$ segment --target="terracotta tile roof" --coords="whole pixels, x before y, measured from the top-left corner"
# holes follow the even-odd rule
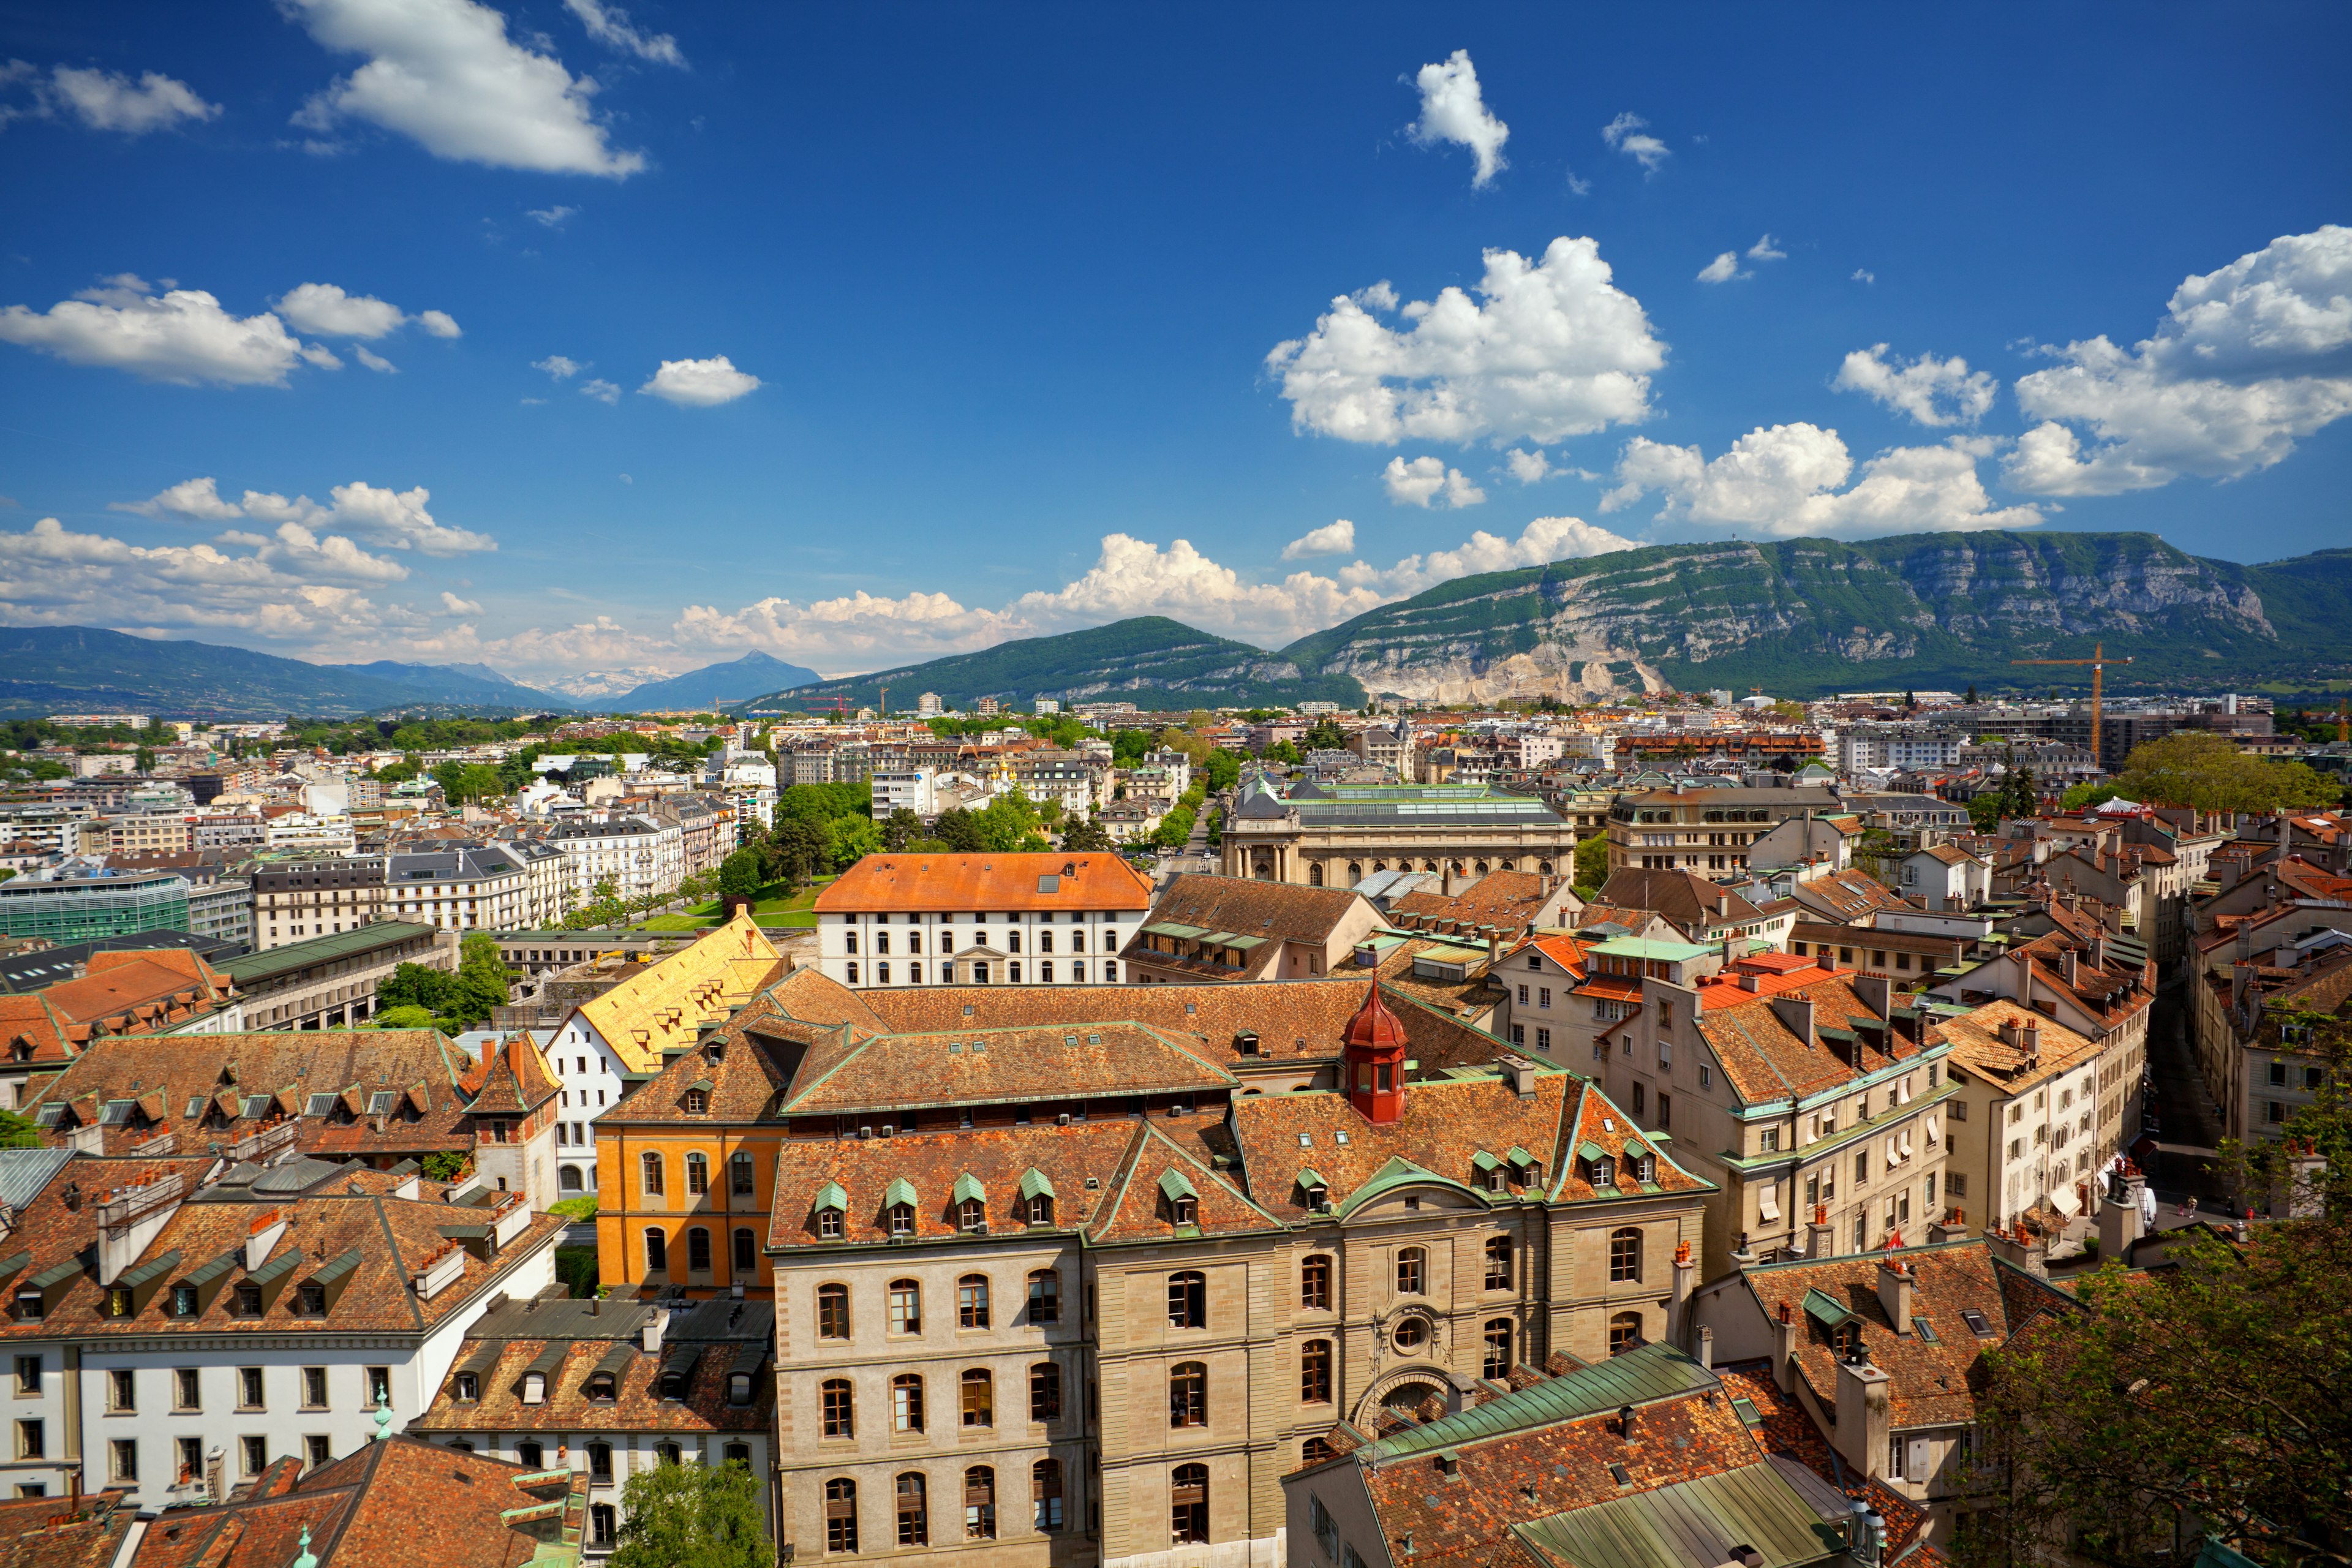
[[[1151,904],[1151,882],[1115,854],[1080,852],[866,855],[816,897],[817,911],[930,911],[1139,910]]]
[[[886,1195],[895,1182],[904,1181],[914,1190],[915,1234],[920,1239],[957,1236],[952,1188],[967,1173],[982,1184],[992,1234],[1021,1228],[1013,1206],[1024,1176],[1034,1169],[1046,1181],[1054,1201],[1054,1231],[1083,1228],[1101,1212],[1127,1160],[1138,1129],[1133,1119],[1121,1118],[1050,1125],[901,1135],[867,1140],[787,1139],[778,1148],[769,1244],[785,1247],[819,1247],[817,1202],[837,1185],[844,1200],[844,1241],[870,1243],[889,1237]]]
[[[1390,915],[1394,923],[1412,929],[1442,931],[1449,924],[1462,931],[1481,927],[1495,927],[1507,941],[1524,931],[1558,889],[1557,878],[1549,888],[1537,873],[1503,870],[1489,873],[1452,896],[1422,889],[1409,893],[1391,905]]]
[[[1204,1060],[1179,1040],[1136,1023],[1101,1023],[1066,1028],[1058,1026],[858,1036],[824,1061],[814,1052],[781,1110],[797,1115],[950,1104],[1020,1103],[1041,1099],[1118,1096],[1232,1089],[1237,1082],[1231,1073]]]
[[[1572,976],[1581,979],[1586,975],[1586,944],[1570,934],[1559,932],[1543,932],[1526,939],[1506,957],[1517,957],[1530,949],[1539,952]]]
[[[1931,1246],[1755,1266],[1744,1271],[1744,1281],[1767,1320],[1777,1320],[1785,1302],[1797,1324],[1795,1356],[1799,1373],[1826,1407],[1836,1405],[1836,1351],[1825,1313],[1841,1313],[1836,1324],[1856,1323],[1871,1363],[1886,1373],[1890,1426],[1894,1429],[1974,1422],[1978,1410],[1971,1383],[1984,1352],[2000,1348],[2021,1321],[2021,1310],[2072,1306],[2069,1299],[2037,1281],[2011,1291],[2004,1284],[2004,1270],[1981,1237]],[[1898,1258],[1915,1276],[1913,1317],[1925,1320],[1934,1334],[1899,1334],[1888,1320],[1877,1289],[1882,1258]],[[1978,1315],[1988,1331],[1979,1334],[1968,1313]]]
[[[1150,912],[1151,923],[1174,922],[1276,941],[1289,940],[1315,945],[1328,942],[1343,920],[1360,906],[1370,913],[1369,903],[1349,890],[1190,872],[1173,878]]]
[[[1906,1552],[1933,1520],[1929,1511],[1875,1479],[1855,1488],[1853,1473],[1843,1464],[1803,1407],[1780,1389],[1768,1361],[1736,1363],[1717,1369],[1727,1398],[1749,1400],[1761,1419],[1755,1430],[1761,1444],[1774,1455],[1801,1464],[1818,1479],[1853,1497],[1858,1491],[1885,1521],[1886,1538],[1881,1560],[1890,1562]],[[1904,1562],[1927,1567],[1948,1561],[1933,1548],[1922,1547],[1902,1557]]]
[[[1166,1240],[1181,1235],[1218,1236],[1278,1229],[1281,1222],[1211,1164],[1161,1131],[1161,1123],[1139,1118],[1118,1175],[1086,1228],[1088,1242],[1097,1246],[1127,1241]],[[1171,1217],[1171,1201],[1180,1194],[1193,1199],[1194,1224],[1180,1227]]]
[[[1941,1041],[1940,1030],[1929,1023],[1920,1045],[1904,1037],[1900,1027],[1886,1028],[1875,1007],[1856,992],[1852,974],[1814,969],[1758,977],[1760,990],[1752,995],[1736,984],[1714,984],[1702,990],[1702,1010],[1696,1023],[1734,1089],[1750,1103],[1805,1097],[1848,1082]],[[1809,1037],[1800,1038],[1774,1001],[1811,1003],[1812,1026]],[[1860,1058],[1858,1067],[1820,1034],[1825,1028],[1847,1031],[1856,1037],[1842,1047]]]
[[[467,1109],[474,1113],[526,1114],[557,1096],[559,1087],[536,1043],[525,1033],[488,1047],[459,1079],[459,1089],[468,1097]]]
[[[1394,945],[1373,969],[1356,973],[1376,978],[1385,994],[1412,997],[1429,1006],[1466,1018],[1487,1017],[1507,994],[1502,983],[1490,973],[1483,942],[1466,949],[1445,939],[1415,937]],[[1464,979],[1453,980],[1416,973],[1416,960],[1425,952],[1449,954],[1475,953],[1463,960]]]
[[[344,1155],[419,1153],[474,1146],[457,1079],[468,1059],[435,1029],[280,1031],[248,1034],[111,1037],[96,1040],[63,1071],[36,1088],[24,1112],[37,1118],[48,1104],[65,1108],[47,1135],[61,1142],[76,1125],[102,1124],[107,1152],[125,1153],[161,1132],[173,1132],[178,1151],[198,1151],[242,1139],[281,1119],[297,1119],[297,1146],[308,1152]],[[130,1114],[117,1124],[100,1123],[105,1105],[130,1100]],[[308,1113],[321,1095],[336,1097],[317,1115]]]
[[[1688,931],[1717,923],[1754,921],[1762,916],[1746,898],[1726,887],[1685,870],[1623,867],[1611,873],[1595,901],[1619,909],[1654,912]]]
[[[1949,844],[1937,843],[1926,846],[1914,853],[1927,856],[1948,867],[1981,863],[1973,854]]]
[[[832,1033],[781,1020],[769,995],[763,993],[700,1046],[670,1060],[651,1081],[633,1088],[616,1106],[597,1115],[598,1124],[748,1124],[771,1118],[813,1040]],[[688,1110],[688,1089],[705,1086],[705,1109],[698,1112]]]
[[[774,1418],[775,1381],[770,1371],[773,1337],[772,1304],[723,1300],[675,1314],[659,1351],[647,1354],[637,1342],[652,1307],[613,1300],[601,1303],[598,1317],[587,1317],[585,1301],[510,1303],[489,1313],[469,1331],[429,1409],[405,1427],[418,1435],[494,1432],[698,1434],[766,1431]],[[665,1363],[682,1345],[702,1344],[683,1394],[663,1395],[659,1377]],[[716,1307],[719,1314],[741,1312],[740,1332],[699,1342],[685,1337],[689,1324]],[[566,1320],[560,1334],[519,1332],[541,1310]],[[523,1403],[523,1373],[535,1366],[546,1375],[542,1401]],[[730,1380],[737,1372],[751,1372],[750,1401],[740,1405],[730,1400]],[[614,1397],[590,1398],[589,1375],[601,1371],[614,1375]],[[457,1399],[456,1373],[461,1369],[476,1373],[478,1399]]]
[[[286,1568],[303,1549],[304,1531],[320,1568],[368,1568],[387,1563],[432,1563],[436,1568],[555,1568],[576,1563],[586,1515],[586,1470],[544,1472],[400,1436],[363,1447],[304,1476],[293,1457],[274,1464],[248,1496],[196,1508],[167,1510],[152,1521],[129,1568]]]
[[[39,993],[78,1043],[97,1034],[145,1033],[194,1017],[228,1001],[235,992],[230,978],[215,970],[198,953],[184,947],[147,950],[101,951],[91,953],[84,977],[56,983]]]
[[[136,1519],[138,1510],[129,1502],[129,1489],[118,1489],[82,1496],[79,1514],[68,1496],[16,1498],[0,1501],[0,1557],[12,1568],[111,1568]]]
[[[660,1068],[665,1047],[692,1044],[705,1024],[723,1019],[782,973],[782,955],[745,910],[739,910],[733,920],[656,964],[644,966],[619,984],[578,1006],[578,1011],[635,1073],[649,1073]]]
[[[1790,895],[1799,902],[1825,911],[1849,923],[1874,915],[1879,910],[1914,908],[1874,879],[1856,869],[1834,871],[1796,885]]]
[[[59,1065],[70,1060],[79,1049],[75,1035],[38,993],[29,994],[0,994],[0,1048],[11,1061]]]
[[[1973,1072],[2004,1092],[2013,1092],[2033,1082],[2069,1071],[2100,1051],[2100,1044],[2011,1001],[1996,999],[1960,1016],[1944,1018],[1940,1026],[1950,1045],[1952,1069]],[[2038,1049],[2031,1059],[2022,1044],[2011,1045],[2002,1038],[2003,1026],[2036,1027]]]

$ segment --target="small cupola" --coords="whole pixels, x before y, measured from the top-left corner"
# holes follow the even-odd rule
[[[1382,1001],[1377,983],[1369,988],[1366,1001],[1346,1027],[1343,1053],[1344,1088],[1351,1104],[1366,1120],[1377,1125],[1395,1123],[1403,1110],[1406,1037],[1402,1024]]]

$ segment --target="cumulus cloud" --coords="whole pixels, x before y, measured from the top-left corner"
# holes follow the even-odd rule
[[[241,507],[218,496],[215,479],[204,476],[182,481],[142,501],[110,503],[110,509],[156,518],[176,517],[203,521],[219,521],[244,516]]]
[[[1786,258],[1786,252],[1777,247],[1774,237],[1768,232],[1746,251],[1748,258],[1757,260],[1775,260]]]
[[[1942,360],[1925,353],[1906,365],[1887,359],[1889,345],[1884,342],[1847,354],[1832,384],[1840,390],[1856,391],[1930,427],[1977,424],[1993,405],[1997,384],[1989,373],[1970,371],[1965,360],[1957,356]]]
[[[439,595],[445,613],[454,616],[477,616],[482,614],[482,606],[478,602],[465,599],[447,590],[443,590]]]
[[[221,106],[207,102],[185,83],[155,71],[145,71],[136,83],[123,73],[58,65],[37,89],[37,114],[64,114],[91,129],[136,135],[216,119],[223,113]]]
[[[1342,519],[1315,530],[1289,542],[1283,550],[1281,559],[1288,560],[1350,553],[1355,548],[1355,526],[1350,520]]]
[[[704,407],[726,404],[750,394],[762,384],[757,377],[735,369],[728,356],[722,355],[704,360],[663,361],[655,375],[637,389],[640,394],[656,395],[681,406]]]
[[[1531,450],[1516,448],[1506,453],[1506,463],[1511,477],[1523,486],[1541,481],[1557,471],[1544,452],[1539,448]]]
[[[1698,447],[1676,447],[1637,437],[1627,445],[1616,468],[1617,485],[1601,501],[1603,513],[1623,509],[1653,491],[1664,498],[1658,518],[1733,527],[1773,536],[1856,535],[2031,527],[2042,521],[2034,506],[1994,509],[1976,472],[1976,461],[1990,448],[1982,439],[1959,438],[1939,447],[1890,448],[1862,464],[1860,479],[1844,489],[1856,468],[1837,432],[1801,422],[1753,430],[1713,460],[1705,460]]]
[[[1608,147],[1633,159],[1641,164],[1646,175],[1654,174],[1670,155],[1670,151],[1663,142],[1646,132],[1648,122],[1643,118],[1629,111],[1620,114],[1600,132]]]
[[[1392,458],[1381,476],[1390,500],[1394,504],[1430,507],[1433,500],[1440,500],[1449,508],[1459,509],[1481,503],[1486,499],[1483,490],[1456,469],[1448,468],[1439,458],[1424,456],[1408,461],[1402,457]]]
[[[321,537],[296,523],[265,534],[226,533],[219,541],[187,546],[138,547],[107,535],[72,532],[52,517],[22,532],[0,532],[0,616],[14,624],[100,624],[137,631],[219,632],[289,642],[349,658],[349,650],[423,626],[421,616],[379,597],[383,586],[407,576],[404,567],[362,552],[346,537]]]
[[[1703,283],[1718,284],[1753,275],[1739,268],[1738,253],[1727,250],[1719,254],[1696,274],[1696,280]]]
[[[646,166],[643,153],[612,149],[606,128],[590,113],[594,80],[572,77],[559,60],[509,39],[504,16],[475,0],[281,0],[281,9],[300,21],[318,43],[334,52],[364,56],[367,63],[313,97],[295,117],[295,124],[324,133],[347,120],[362,121],[410,137],[437,157],[499,167],[625,178]]]
[[[1514,251],[1489,249],[1476,296],[1450,286],[1433,300],[1391,305],[1397,296],[1385,284],[1334,300],[1306,337],[1278,343],[1266,357],[1298,430],[1360,442],[1387,444],[1415,438],[1464,443],[1482,437],[1549,442],[1647,417],[1649,379],[1665,355],[1639,301],[1614,286],[1594,239],[1561,237],[1534,263]],[[1403,320],[1396,328],[1378,319],[1392,310]]]
[[[415,320],[429,335],[445,339],[456,339],[462,335],[461,329],[452,317],[441,310],[429,309],[418,313]]]
[[[2021,377],[2014,386],[2021,410],[2037,422],[2006,458],[2003,479],[2014,489],[2049,496],[2106,495],[2159,486],[2185,475],[2233,479],[2278,463],[2305,437],[2352,412],[2352,228],[2329,225],[2306,234],[2283,237],[2211,273],[2184,279],[2153,335],[2125,350],[2102,336],[2044,351],[2060,363]]]
[[[1475,187],[1486,187],[1507,164],[1501,152],[1509,129],[1485,106],[1480,85],[1467,49],[1457,49],[1445,62],[1422,66],[1415,81],[1422,98],[1422,112],[1409,132],[1416,143],[1425,146],[1443,142],[1470,148],[1475,159]]]
[[[603,4],[598,0],[565,0],[567,7],[580,20],[591,37],[609,47],[656,62],[682,68],[687,64],[673,37],[667,35],[646,35],[632,26],[627,13],[619,6]]]
[[[247,489],[237,503],[220,498],[213,477],[186,479],[143,501],[112,503],[112,509],[156,518],[173,517],[207,521],[248,518],[278,524],[294,523],[312,532],[339,528],[396,550],[414,550],[428,555],[449,556],[495,551],[498,543],[491,536],[442,524],[428,512],[429,491],[420,486],[403,492],[358,481],[331,489],[330,504],[322,505],[301,494],[290,500],[281,494]],[[243,542],[258,542],[257,536],[247,536]]]
[[[341,336],[377,339],[391,333],[409,318],[397,307],[373,296],[353,296],[333,284],[303,283],[276,302],[278,314],[299,329],[323,336]]]
[[[352,350],[355,358],[364,368],[382,374],[397,374],[397,366],[388,360],[373,353],[363,345],[355,345]]]
[[[1868,269],[1857,268],[1851,276],[1850,280],[1861,282],[1867,285],[1875,283],[1875,273]]]
[[[1460,577],[1592,556],[1636,547],[1633,541],[1573,517],[1543,517],[1530,521],[1515,540],[1479,531],[1474,532],[1469,541],[1457,549],[1408,556],[1387,569],[1373,568],[1360,561],[1341,570],[1337,576],[1343,586],[1372,592],[1384,601],[1412,595]]]
[[[600,378],[593,378],[582,385],[579,390],[584,395],[610,405],[617,404],[622,389],[612,382]],[[628,477],[625,475],[623,479],[626,482]]]
[[[544,372],[556,381],[568,379],[586,368],[583,363],[560,354],[554,354],[540,361],[531,362],[531,368]]]
[[[79,365],[117,368],[149,379],[182,384],[279,385],[299,363],[336,369],[341,362],[322,345],[302,343],[273,312],[236,319],[208,291],[169,288],[160,295],[142,278],[125,272],[40,313],[20,304],[0,310],[0,338]]]

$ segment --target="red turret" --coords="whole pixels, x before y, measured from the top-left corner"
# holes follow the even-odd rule
[[[1343,1058],[1344,1088],[1352,1105],[1367,1121],[1380,1126],[1400,1121],[1403,1110],[1406,1037],[1402,1025],[1381,999],[1377,984],[1346,1029]]]

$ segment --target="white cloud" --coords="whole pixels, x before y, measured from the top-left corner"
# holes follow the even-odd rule
[[[707,407],[729,403],[755,390],[762,384],[757,377],[735,369],[728,356],[722,355],[705,360],[663,361],[656,374],[636,390],[641,393],[658,396],[681,406]]]
[[[2042,520],[2033,506],[1994,510],[1976,471],[1976,460],[1990,449],[1981,438],[1958,438],[1943,446],[1891,448],[1863,463],[1860,480],[1843,489],[1855,467],[1838,434],[1803,422],[1753,430],[1712,461],[1703,460],[1699,447],[1665,445],[1637,437],[1627,445],[1617,467],[1618,486],[1601,503],[1604,512],[1621,510],[1654,490],[1664,498],[1659,519],[1736,527],[1772,536],[1853,535],[2031,527]]]
[[[1719,254],[1696,274],[1696,280],[1704,283],[1718,284],[1753,275],[1739,268],[1738,254],[1727,250]]]
[[[1401,457],[1392,458],[1381,476],[1391,502],[1429,508],[1433,498],[1442,500],[1448,508],[1458,509],[1482,503],[1486,499],[1483,490],[1456,469],[1448,468],[1438,457],[1423,456],[1408,461]]]
[[[1563,170],[1563,175],[1565,186],[1570,194],[1579,196],[1588,195],[1591,189],[1591,180],[1579,177],[1572,170]]]
[[[544,372],[556,381],[562,381],[580,373],[586,366],[563,355],[554,354],[540,361],[531,362],[531,368]]]
[[[642,34],[630,25],[627,13],[618,6],[602,4],[600,0],[564,0],[567,6],[594,40],[648,60],[682,68],[687,64],[672,36]]]
[[[2184,475],[2231,479],[2271,467],[2292,452],[2297,440],[2352,413],[2352,228],[2329,225],[2307,234],[2283,237],[2213,272],[2183,280],[2154,335],[2126,350],[2101,336],[2046,351],[2062,363],[2021,377],[2014,389],[2025,416],[2042,422],[2022,437],[2003,466],[2011,488],[2048,495],[2105,495],[2160,486]],[[2093,438],[2088,447],[2071,426],[2082,426]]]
[[[1480,85],[1467,49],[1457,49],[1446,62],[1423,65],[1415,80],[1423,100],[1420,118],[1409,130],[1413,140],[1423,147],[1441,141],[1469,147],[1475,158],[1475,187],[1486,187],[1507,163],[1501,153],[1509,129],[1484,105]],[[576,7],[583,0],[570,0]]]
[[[1647,174],[1654,174],[1670,155],[1670,151],[1661,140],[1646,132],[1647,121],[1629,111],[1622,113],[1601,129],[1601,135],[1609,147],[1638,161]]]
[[[373,353],[363,345],[357,345],[352,350],[356,359],[363,367],[381,374],[397,374],[397,366],[388,360]]]
[[[289,642],[339,658],[388,636],[400,641],[424,622],[412,611],[376,597],[383,586],[406,576],[405,569],[360,550],[346,537],[320,537],[299,524],[284,525],[271,534],[229,534],[215,542],[186,546],[137,547],[108,535],[72,533],[52,517],[22,532],[0,532],[0,617],[13,624],[96,624],[144,632],[221,633]]]
[[[312,98],[294,120],[307,129],[326,132],[342,119],[362,121],[411,137],[437,157],[501,167],[624,178],[646,166],[643,153],[613,150],[605,128],[589,112],[594,80],[572,77],[559,60],[509,39],[504,16],[475,0],[281,0],[281,8],[300,19],[317,43],[335,52],[368,56],[367,63]]]
[[[304,283],[276,301],[278,314],[299,330],[321,335],[379,339],[395,330],[408,319],[401,309],[375,297],[350,295],[338,285]]]
[[[210,476],[184,480],[143,501],[110,503],[110,509],[156,518],[170,516],[206,521],[218,521],[244,516],[241,507],[218,496],[215,479]]]
[[[1523,486],[1540,481],[1557,471],[1544,452],[1539,448],[1532,450],[1515,448],[1506,453],[1506,461],[1510,476]]]
[[[1307,336],[1276,344],[1265,360],[1292,406],[1294,427],[1351,441],[1388,444],[1410,438],[1465,442],[1484,437],[1549,442],[1646,418],[1649,375],[1663,364],[1664,352],[1638,300],[1616,287],[1593,239],[1561,237],[1534,264],[1512,250],[1488,250],[1476,301],[1460,288],[1448,287],[1433,300],[1403,304],[1404,330],[1391,329],[1370,313],[1396,296],[1384,285],[1335,300]]]
[[[1745,252],[1748,258],[1758,260],[1774,260],[1786,258],[1786,252],[1777,247],[1773,236],[1767,232]]]
[[[1868,269],[1857,268],[1851,276],[1850,280],[1862,282],[1867,285],[1875,283],[1875,273]]]
[[[1459,577],[1598,555],[1635,547],[1635,542],[1573,517],[1541,517],[1529,521],[1516,541],[1478,531],[1459,549],[1409,556],[1384,571],[1357,562],[1340,571],[1338,580],[1346,586],[1375,592],[1383,601],[1410,595]]]
[[[479,616],[483,612],[483,607],[478,602],[464,599],[450,591],[442,590],[440,597],[444,612],[453,616]]]
[[[1291,542],[1284,549],[1280,557],[1286,561],[1353,552],[1355,547],[1355,526],[1350,520],[1342,519],[1315,530]]]
[[[569,219],[582,210],[577,206],[559,205],[541,209],[526,209],[526,216],[548,228],[560,228]]]
[[[154,71],[144,72],[137,85],[122,73],[56,66],[40,95],[45,105],[71,114],[91,129],[137,135],[189,122],[202,122],[218,118],[224,112],[219,105],[207,102],[184,82]]]
[[[124,273],[40,313],[18,304],[0,310],[0,339],[49,353],[72,364],[121,369],[145,378],[182,384],[278,385],[299,362],[333,369],[340,362],[322,346],[304,344],[270,311],[240,320],[223,309],[215,297],[202,290],[170,289],[159,297],[144,279]]]
[[[583,395],[608,405],[615,405],[621,394],[621,388],[612,382],[600,378],[592,378],[579,388]],[[622,478],[627,483],[627,475]]]
[[[462,335],[461,329],[452,317],[444,311],[428,309],[418,313],[415,320],[429,335],[445,339],[456,339]]]
[[[1921,425],[1936,427],[1977,424],[1993,406],[1997,387],[1990,373],[1971,372],[1964,359],[1955,356],[1942,361],[1925,353],[1906,365],[1886,359],[1889,345],[1884,342],[1847,354],[1832,384],[1838,389],[1860,392],[1884,405],[1904,413]]]

